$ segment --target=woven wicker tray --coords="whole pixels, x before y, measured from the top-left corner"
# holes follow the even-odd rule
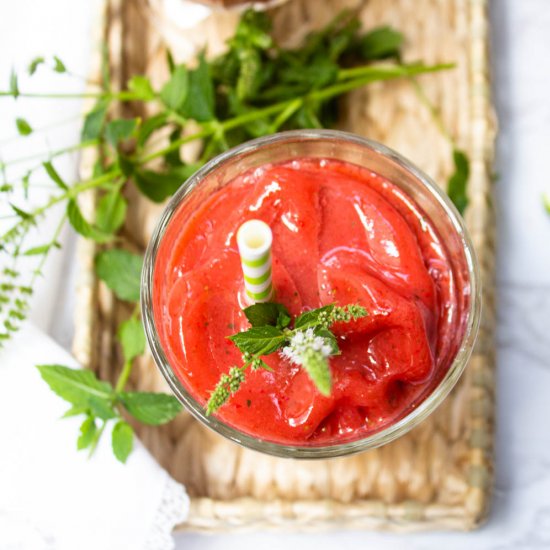
[[[241,448],[206,429],[185,413],[164,428],[138,428],[141,440],[176,479],[185,484],[191,497],[191,512],[182,529],[213,532],[252,529],[283,529],[356,528],[410,531],[433,529],[473,529],[487,517],[493,476],[494,330],[494,224],[491,206],[491,173],[495,127],[488,86],[488,26],[485,0],[324,0],[292,0],[272,10],[277,36],[288,43],[297,42],[308,31],[327,22],[343,7],[357,8],[365,27],[391,23],[406,35],[405,61],[421,59],[429,63],[457,61],[457,70],[423,77],[422,83],[459,145],[467,151],[471,159],[470,205],[465,216],[480,259],[484,290],[483,318],[478,343],[465,375],[447,400],[427,421],[403,438],[380,449],[348,458],[328,461],[293,461],[266,456]],[[166,77],[165,47],[168,43],[178,61],[190,60],[207,41],[210,53],[219,53],[225,38],[231,34],[239,14],[218,11],[191,29],[183,30],[165,15],[161,0],[107,0],[102,23],[103,40],[107,41],[115,83],[122,84],[134,73],[148,73],[157,85]],[[451,170],[451,149],[408,81],[370,85],[343,100],[340,127],[384,142],[409,158],[439,182],[445,182]],[[129,313],[93,275],[94,246],[84,240],[80,245],[80,272],[74,350],[79,360],[112,381],[117,375],[122,361],[114,338],[115,327]],[[131,215],[122,233],[130,249],[143,250],[162,207],[152,205],[128,189]],[[150,357],[135,366],[131,383],[139,389],[167,390]],[[81,171],[88,171],[92,160],[85,156]],[[84,206],[91,210],[93,195]],[[129,106],[125,114],[137,114]]]

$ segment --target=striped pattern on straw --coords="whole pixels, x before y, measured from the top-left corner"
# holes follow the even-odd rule
[[[237,233],[237,243],[240,255],[246,295],[250,303],[270,301],[273,295],[271,250],[272,244],[272,233],[270,228],[265,222],[258,220],[249,220],[241,225]]]

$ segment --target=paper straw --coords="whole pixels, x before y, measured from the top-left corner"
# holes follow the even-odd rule
[[[269,302],[273,295],[271,258],[272,234],[270,227],[265,222],[258,220],[249,220],[241,225],[237,233],[237,243],[240,255],[247,298],[251,302]]]

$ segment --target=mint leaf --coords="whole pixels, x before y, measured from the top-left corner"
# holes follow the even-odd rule
[[[205,59],[203,53],[199,57],[199,64],[197,68],[189,72],[189,87],[185,101],[180,111],[185,117],[193,119],[199,122],[206,122],[215,118],[214,105],[214,88],[209,65]]]
[[[28,74],[32,76],[36,71],[39,65],[43,64],[45,61],[44,57],[35,57],[30,63],[28,67]]]
[[[463,214],[468,204],[467,191],[467,184],[470,172],[469,161],[465,153],[461,150],[455,149],[453,152],[453,158],[455,169],[448,182],[447,191],[449,197],[455,205],[459,212]]]
[[[313,310],[307,311],[296,318],[294,328],[304,330],[311,327],[312,328],[328,323],[331,313],[334,308],[333,303]]]
[[[127,204],[123,197],[120,189],[116,188],[99,198],[96,213],[96,224],[99,230],[107,234],[111,234],[117,231],[123,224],[126,216]]]
[[[248,320],[253,327],[258,327],[268,325],[275,326],[281,329],[287,327],[289,324],[291,319],[288,311],[284,305],[272,302],[268,302],[264,303],[257,303],[248,307],[243,310]]]
[[[171,110],[178,111],[183,105],[187,97],[189,86],[189,74],[186,67],[183,65],[178,65],[172,73],[170,78],[160,91],[160,100]]]
[[[93,396],[88,401],[90,411],[97,417],[104,420],[108,420],[117,417],[118,415],[114,409],[111,401]]]
[[[139,421],[149,425],[160,425],[170,421],[182,410],[182,406],[174,396],[162,393],[136,392],[122,392],[119,397],[123,405],[130,414]]]
[[[104,101],[100,101],[95,106],[85,117],[83,127],[81,133],[81,140],[86,141],[98,139],[101,133],[106,117],[108,106],[108,102]]]
[[[113,428],[111,442],[114,455],[120,462],[125,463],[133,447],[133,441],[134,435],[132,427],[127,423],[121,419]]]
[[[137,143],[138,147],[142,147],[147,141],[152,134],[157,130],[165,125],[167,118],[167,113],[160,113],[145,120],[139,129],[137,139]]]
[[[306,371],[320,393],[326,396],[329,396],[331,392],[332,384],[330,369],[327,358],[320,352],[309,349],[301,356],[302,366]]]
[[[42,163],[42,164],[46,172],[52,181],[54,181],[60,188],[64,190],[68,190],[68,187],[54,167],[51,161],[46,161]]]
[[[112,399],[113,395],[113,389],[109,383],[98,380],[96,376],[92,371],[85,369],[73,369],[65,366],[57,365],[38,365],[37,367],[43,379],[49,386],[51,390],[63,399],[77,406],[89,406],[90,398],[96,398],[106,400]]]
[[[70,199],[67,204],[67,216],[71,225],[75,230],[78,233],[87,238],[93,239],[97,242],[103,243],[111,240],[112,236],[109,234],[103,232],[89,223],[84,217],[79,207],[74,199]]]
[[[53,57],[54,63],[54,71],[59,73],[63,73],[67,72],[67,70],[64,64],[59,57],[55,56]]]
[[[10,74],[9,87],[10,94],[12,95],[15,100],[20,94],[18,86],[18,80],[17,75],[14,70],[15,69],[12,69]]]
[[[25,119],[21,118],[17,118],[16,120],[16,124],[18,132],[21,136],[25,136],[30,135],[33,131],[32,127],[30,125]]]
[[[94,418],[92,416],[88,416],[83,422],[80,427],[80,434],[77,441],[77,449],[80,450],[84,449],[90,446],[94,439],[96,432],[96,426]]]
[[[550,214],[550,193],[544,193],[542,199],[544,208],[547,213]]]
[[[191,164],[173,168],[170,172],[163,173],[146,170],[137,170],[134,177],[137,186],[143,194],[155,202],[161,202],[168,197],[175,193],[179,187],[197,170],[197,165]]]
[[[128,89],[135,94],[137,99],[144,101],[148,101],[155,98],[155,93],[151,85],[150,79],[145,76],[141,75],[134,75],[128,82]]]
[[[362,56],[365,60],[374,60],[385,59],[391,57],[399,58],[400,54],[400,50],[403,43],[403,34],[388,26],[384,26],[373,30],[368,33],[362,38],[360,48]]]
[[[96,257],[95,267],[96,273],[100,279],[104,281],[107,285],[115,294],[119,298],[126,301],[135,302],[139,301],[140,295],[140,283],[143,260],[142,256],[119,249],[111,249],[99,253]]]
[[[10,206],[15,213],[23,220],[30,221],[33,219],[32,215],[22,209],[11,203],[9,203]]]
[[[145,347],[145,337],[142,323],[139,319],[131,318],[121,323],[119,327],[118,334],[118,338],[121,344],[125,361],[131,361],[136,357],[144,353]]]
[[[80,415],[88,412],[89,408],[87,405],[74,405],[66,411],[62,416],[62,418],[67,418]]]
[[[136,118],[132,119],[116,119],[109,122],[105,129],[105,137],[107,141],[112,147],[116,149],[119,143],[133,137],[137,127],[139,119]]]
[[[324,327],[325,326],[321,326],[313,329],[315,336],[319,336],[323,337],[325,341],[331,348],[331,355],[336,355],[340,354],[340,351],[336,337],[329,329]]]
[[[267,325],[268,326],[254,327],[246,331],[241,332],[231,336],[228,338],[244,353],[248,353],[252,355],[267,355],[279,349],[284,345],[286,337],[281,330],[273,326]]]

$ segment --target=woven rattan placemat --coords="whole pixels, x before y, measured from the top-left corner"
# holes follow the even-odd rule
[[[468,152],[471,163],[467,222],[480,259],[484,291],[483,317],[478,343],[465,375],[443,405],[426,421],[408,435],[385,447],[348,458],[325,461],[293,461],[266,456],[242,448],[211,432],[185,413],[164,428],[138,428],[141,440],[176,479],[185,484],[192,498],[189,520],[180,528],[213,532],[252,529],[277,529],[360,528],[408,531],[445,528],[470,529],[482,523],[488,512],[493,473],[494,330],[494,224],[491,203],[491,174],[495,128],[488,81],[488,24],[485,0],[292,0],[272,10],[277,36],[289,44],[298,41],[305,33],[329,21],[343,6],[358,9],[365,28],[391,23],[406,36],[405,61],[458,62],[454,71],[422,77],[422,85],[460,146]],[[166,76],[165,47],[168,43],[177,60],[190,60],[207,41],[210,53],[218,53],[237,22],[238,13],[217,12],[191,29],[182,30],[164,14],[162,0],[107,0],[101,31],[107,43],[113,72],[120,86],[134,73],[147,73],[158,85]],[[339,127],[376,139],[398,150],[439,182],[445,182],[452,169],[451,147],[409,81],[374,84],[344,99]],[[129,313],[93,275],[94,246],[82,241],[79,256],[81,268],[74,350],[79,360],[109,379],[115,378],[122,363],[113,337],[117,324]],[[143,250],[161,209],[129,190],[130,216],[123,233],[129,248]],[[135,367],[131,382],[136,388],[154,390],[167,389],[150,357]],[[82,170],[89,170],[91,158],[84,158]]]

